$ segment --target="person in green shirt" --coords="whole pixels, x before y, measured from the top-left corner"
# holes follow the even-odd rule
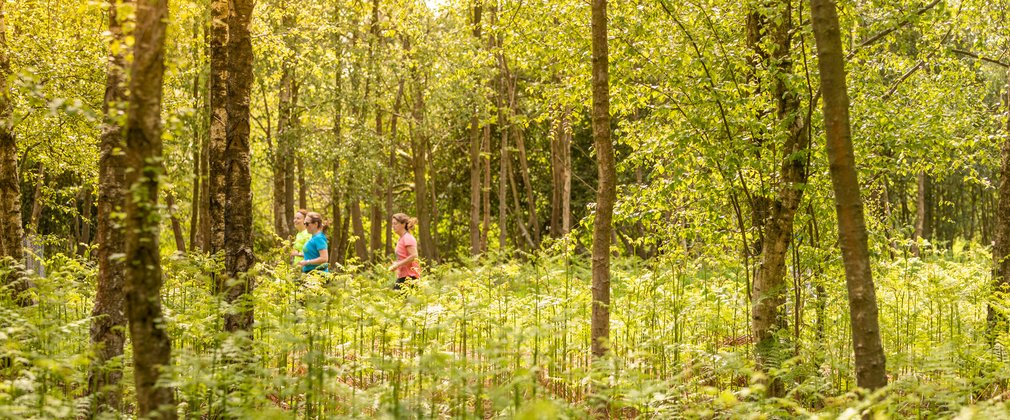
[[[292,264],[296,263],[298,257],[303,257],[303,248],[312,236],[306,229],[304,221],[308,211],[304,209],[300,209],[295,212],[294,221],[295,226],[298,231],[292,244],[292,249],[290,253],[292,257]]]

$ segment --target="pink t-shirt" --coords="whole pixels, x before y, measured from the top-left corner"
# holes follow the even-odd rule
[[[409,232],[405,232],[398,240],[395,251],[397,257],[397,261],[401,261],[405,259],[409,256],[408,247],[414,247],[416,252],[417,243],[414,237]],[[397,278],[411,277],[420,278],[420,268],[419,261],[415,258],[414,260],[407,264],[400,266],[397,270]]]

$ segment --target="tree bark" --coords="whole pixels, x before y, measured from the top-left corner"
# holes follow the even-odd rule
[[[992,229],[995,238],[992,250],[994,271],[993,276],[993,289],[994,294],[991,299],[1005,303],[1010,293],[1010,112],[1008,114],[1005,136],[1001,148],[1001,158],[1000,175],[994,221]],[[990,343],[994,343],[999,334],[1005,334],[1008,330],[1008,320],[1007,314],[1001,312],[990,302],[987,312],[987,333]],[[987,223],[983,223],[982,234],[983,238],[989,236],[985,227]],[[1006,96],[1005,109],[1010,110],[1010,96]],[[1007,95],[1010,95],[1010,71],[1008,71]]]
[[[593,234],[592,259],[592,283],[591,348],[594,357],[601,357],[609,350],[610,310],[610,246],[613,229],[612,222],[613,210],[616,198],[616,175],[615,160],[610,128],[609,66],[607,36],[607,0],[592,0],[592,83],[593,97],[592,122],[594,142],[597,156],[599,181],[598,185]]]
[[[382,200],[385,181],[383,176],[380,173],[376,180],[373,190],[373,194],[370,206],[371,213],[370,218],[370,247],[373,262],[379,262],[384,258],[383,251],[384,250],[382,238],[383,228],[383,212],[384,200]],[[377,138],[381,143],[382,137],[382,113],[376,109],[375,133]]]
[[[186,253],[186,243],[181,223],[176,214],[175,199],[171,191],[166,191],[166,204],[169,214],[177,251],[182,253]]]
[[[104,118],[99,147],[99,178],[97,212],[97,260],[99,265],[95,301],[90,329],[91,344],[95,354],[88,380],[88,394],[94,397],[89,415],[110,414],[122,411],[122,388],[120,383],[123,373],[120,367],[109,362],[123,355],[126,321],[123,289],[125,272],[123,263],[126,250],[124,233],[121,224],[115,220],[115,214],[124,211],[126,193],[123,130],[116,118],[126,101],[125,50],[114,53],[110,50],[105,95],[103,103]],[[111,36],[111,42],[123,43],[124,36],[115,1],[110,1],[108,30]]]
[[[349,203],[350,207],[350,215],[352,227],[355,236],[354,243],[354,247],[355,255],[360,262],[364,262],[368,261],[369,253],[368,254],[367,242],[363,225],[360,201],[358,198],[351,198]]]
[[[481,251],[484,252],[488,249],[491,219],[491,203],[490,199],[491,191],[491,159],[490,154],[491,140],[490,126],[486,124],[483,128],[482,154],[483,166],[482,209],[483,207],[481,242]]]
[[[126,276],[124,286],[127,314],[133,348],[138,417],[176,419],[174,391],[171,387],[157,383],[163,371],[171,366],[171,346],[161,308],[162,275],[159,244],[159,218],[158,200],[159,180],[162,173],[161,106],[164,71],[164,45],[168,14],[167,0],[140,0],[137,5],[135,39],[131,77],[128,84],[130,102],[128,106],[126,128],[126,185],[130,186],[130,195],[126,201]]]
[[[470,208],[469,235],[470,255],[475,256],[482,253],[480,228],[481,188],[481,142],[480,138],[481,132],[478,107],[475,103],[473,107],[469,125],[470,191]],[[482,4],[479,0],[473,7],[472,35],[478,43],[482,37],[482,28],[481,24],[482,12]]]
[[[397,93],[394,102],[394,110],[390,118],[390,145],[388,163],[390,174],[395,174],[399,172],[396,169],[396,152],[398,144],[398,123],[400,111],[402,106],[404,90],[404,82],[402,78],[398,81]],[[393,236],[391,217],[394,212],[393,187],[395,183],[392,179],[387,183],[386,198],[386,215],[384,220],[386,228],[386,255],[391,255],[394,251],[395,240]]]
[[[433,259],[435,252],[435,245],[431,232],[431,218],[428,195],[426,170],[427,160],[426,152],[427,148],[427,136],[424,130],[424,87],[422,83],[422,78],[416,67],[411,67],[411,74],[413,89],[413,98],[414,102],[412,111],[411,140],[415,189],[415,200],[417,213],[419,238],[418,252],[422,259]],[[405,40],[404,49],[414,55],[409,42]]]
[[[230,0],[233,7],[229,14],[228,29],[228,61],[227,146],[225,150],[225,187],[227,198],[224,208],[225,221],[224,232],[225,269],[229,280],[225,300],[233,305],[242,300],[248,300],[254,287],[254,280],[247,273],[254,263],[252,244],[252,201],[250,163],[250,135],[249,114],[250,96],[253,79],[253,52],[249,28],[255,0]],[[225,314],[225,330],[231,332],[240,330],[251,332],[253,321],[253,310],[251,302],[244,302],[236,308]]]
[[[933,206],[934,208],[932,178],[924,171],[920,171],[917,176],[916,214],[914,234],[912,248],[913,256],[920,257],[920,240],[927,241],[932,240],[933,220]]]
[[[755,340],[757,361],[765,369],[776,366],[777,362],[788,358],[782,352],[794,348],[780,343],[775,332],[788,326],[784,309],[789,284],[786,280],[786,260],[792,241],[795,215],[803,196],[803,189],[807,181],[807,150],[809,142],[805,118],[799,114],[799,99],[786,85],[785,78],[793,71],[790,60],[792,21],[790,1],[781,1],[750,16],[748,27],[762,21],[761,28],[752,30],[761,33],[768,32],[772,35],[775,47],[770,54],[759,53],[764,62],[758,67],[770,67],[774,69],[770,76],[776,78],[773,93],[776,104],[776,121],[778,128],[785,131],[787,135],[780,149],[783,157],[779,169],[779,178],[774,196],[762,201],[767,204],[762,212],[767,212],[760,221],[763,232],[761,236],[761,261],[753,285],[752,316],[752,331]],[[779,396],[782,392],[782,383],[774,379],[769,386],[769,394]],[[760,37],[755,42],[760,43]]]
[[[885,386],[887,382],[884,351],[881,343],[878,313],[867,242],[867,236],[851,137],[849,117],[849,102],[847,91],[838,17],[834,0],[811,0],[812,27],[816,40],[818,63],[824,101],[823,106],[827,141],[826,145],[833,188],[836,198],[836,209],[839,225],[839,238],[845,269],[849,303],[857,385],[862,388],[875,389]]]
[[[23,261],[20,183],[18,171],[18,155],[16,139],[13,130],[13,106],[7,82],[10,78],[11,73],[6,36],[6,21],[5,6],[0,4],[0,258],[8,259],[9,263],[19,264]],[[31,286],[27,279],[21,278],[16,271],[0,281],[10,286],[15,300],[22,305],[32,304],[32,299],[22,297],[23,293],[29,290]]]
[[[228,115],[227,106],[229,99],[229,72],[228,52],[230,0],[211,0],[210,50],[210,105],[211,115],[208,146],[208,175],[207,179],[209,236],[207,238],[207,250],[213,254],[221,253],[224,247],[226,186],[225,187]],[[222,282],[220,276],[216,276],[215,291],[222,291]]]
[[[296,162],[298,177],[297,175],[298,203],[298,209],[308,209],[307,198],[307,187],[305,173],[304,159],[301,157],[297,157]]]

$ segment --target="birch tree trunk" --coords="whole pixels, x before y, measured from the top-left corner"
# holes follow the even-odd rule
[[[161,159],[162,153],[161,101],[164,72],[164,45],[168,15],[167,0],[140,0],[137,5],[131,78],[128,84],[130,99],[127,113],[125,159],[127,167],[125,180],[131,191],[126,201],[126,276],[124,284],[127,314],[133,347],[134,369],[138,417],[176,419],[174,391],[170,386],[157,384],[160,376],[171,364],[171,342],[168,336],[161,307],[162,275],[159,242],[160,219],[158,204],[159,180],[163,171]]]
[[[610,120],[609,69],[607,31],[607,0],[592,0],[592,35],[592,119],[593,135],[598,163],[599,180],[593,232],[592,261],[592,288],[591,343],[593,356],[599,358],[609,350],[610,292],[610,245],[613,231],[612,220],[614,204],[616,197],[616,172],[613,146],[611,141]]]
[[[114,220],[114,214],[125,210],[125,164],[123,156],[120,152],[124,147],[122,127],[115,118],[125,104],[126,95],[125,58],[126,51],[122,50],[117,54],[110,49],[105,95],[103,103],[104,119],[99,147],[99,174],[97,228],[97,258],[99,267],[90,336],[95,355],[88,381],[88,394],[94,396],[90,414],[114,413],[122,410],[122,369],[108,362],[123,355],[127,322],[125,313],[124,278],[125,274],[122,255],[126,252],[124,232],[120,224]],[[112,0],[109,9],[109,31],[112,43],[123,42],[124,36],[117,8]]]
[[[1001,158],[1000,177],[993,229],[994,233],[993,260],[994,271],[993,276],[994,300],[1006,301],[1010,292],[1010,114],[1008,114],[1007,129],[1001,148]],[[1006,334],[1008,330],[1007,314],[1001,312],[990,302],[987,315],[987,326],[989,339],[992,344],[1000,333]],[[1007,92],[1010,96],[1010,70],[1008,71]],[[1004,105],[1010,112],[1010,97],[1006,96],[1007,101]],[[983,237],[988,236],[983,232]]]
[[[223,251],[225,230],[225,178],[226,168],[225,155],[227,144],[228,113],[226,106],[229,99],[228,85],[229,79],[228,49],[230,0],[211,0],[210,51],[210,111],[211,115],[208,148],[208,169],[207,186],[209,235],[207,239],[208,251],[213,254]],[[215,276],[215,293],[223,290],[222,276]]]
[[[249,301],[255,281],[247,274],[254,262],[252,243],[252,202],[250,160],[250,135],[249,114],[250,96],[253,79],[253,52],[249,28],[255,0],[230,0],[233,8],[230,12],[228,24],[228,62],[227,145],[225,152],[225,187],[227,200],[224,209],[225,222],[224,233],[225,268],[229,282],[224,300],[234,305],[242,300],[241,304],[225,314],[225,330],[231,332],[241,330],[251,332],[253,321],[253,305]]]
[[[881,342],[877,305],[870,264],[864,216],[850,131],[849,106],[839,25],[835,2],[831,0],[811,0],[812,27],[816,40],[818,63],[824,101],[823,108],[827,141],[826,145],[839,225],[839,238],[845,270],[849,304],[857,384],[861,388],[876,389],[887,385],[885,356]]]

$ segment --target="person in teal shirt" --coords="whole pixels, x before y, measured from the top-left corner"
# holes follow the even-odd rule
[[[326,227],[323,222],[321,214],[314,212],[308,212],[304,218],[304,225],[307,231],[311,236],[304,246],[302,252],[303,256],[303,260],[298,263],[302,268],[302,272],[306,273],[316,270],[328,272],[328,242],[324,232]]]
[[[307,230],[305,226],[305,216],[309,212],[304,209],[300,209],[295,213],[294,220],[294,225],[298,231],[292,243],[292,249],[290,253],[292,257],[291,263],[296,265],[297,259],[303,257],[302,251],[305,245],[310,239],[312,235]]]

